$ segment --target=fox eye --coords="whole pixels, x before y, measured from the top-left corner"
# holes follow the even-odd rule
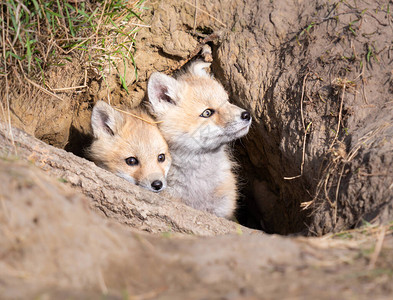
[[[131,166],[135,166],[139,164],[139,162],[137,158],[133,157],[128,157],[130,158],[126,158],[125,161],[127,164],[127,165]]]
[[[164,162],[165,160],[165,154],[159,154],[158,157],[158,162]]]
[[[205,110],[204,110],[200,116],[201,117],[207,118],[211,117],[214,113],[215,111],[212,109],[207,109]]]

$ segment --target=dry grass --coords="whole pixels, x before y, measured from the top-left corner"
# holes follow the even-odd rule
[[[337,139],[337,135],[336,135],[334,144],[332,144],[328,151],[329,156],[327,158],[327,162],[321,173],[322,175],[318,183],[314,197],[307,205],[304,209],[313,204],[316,210],[321,209],[323,207],[314,204],[318,203],[319,196],[323,193],[323,199],[328,202],[333,211],[333,219],[334,225],[337,221],[338,199],[341,180],[343,176],[345,168],[356,156],[361,148],[366,148],[371,146],[376,136],[377,136],[385,129],[391,125],[385,123],[375,129],[370,131],[361,138],[360,138],[358,142],[348,153],[345,148],[345,144]],[[335,185],[335,193],[334,191],[335,199],[333,200],[329,198],[330,192]]]
[[[334,130],[334,136],[327,151],[326,161],[325,165],[321,171],[321,177],[317,185],[315,193],[312,200],[301,204],[303,210],[314,206],[314,212],[322,208],[319,201],[322,196],[323,202],[327,201],[327,202],[333,210],[333,219],[334,225],[337,221],[337,215],[339,196],[339,190],[341,185],[341,181],[345,171],[345,168],[357,154],[361,147],[367,147],[368,143],[382,130],[387,126],[383,125],[374,130],[368,133],[347,153],[346,146],[339,138],[342,134],[341,130],[343,126],[343,107],[346,93],[357,94],[358,81],[363,78],[363,72],[352,80],[338,77],[332,81],[332,86],[336,89],[339,99],[339,107],[337,125],[336,130]],[[335,198],[331,200],[332,189],[335,188],[333,192]],[[303,128],[304,126],[304,118],[302,114]]]

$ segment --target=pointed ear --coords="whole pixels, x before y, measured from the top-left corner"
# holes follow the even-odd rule
[[[121,113],[112,108],[110,105],[103,101],[98,101],[94,107],[92,112],[91,121],[93,132],[95,137],[97,138],[105,136],[111,136],[115,135],[120,125],[123,121],[123,117]]]
[[[177,95],[180,89],[180,83],[175,79],[171,77],[161,73],[156,72],[151,75],[147,85],[148,92],[148,96],[152,113],[159,114],[164,112],[172,107],[172,106],[177,104],[178,99]]]
[[[207,77],[211,78],[211,76],[206,69],[207,69],[210,67],[211,63],[206,62],[199,60],[192,62],[188,68],[188,71],[189,73],[199,77]]]

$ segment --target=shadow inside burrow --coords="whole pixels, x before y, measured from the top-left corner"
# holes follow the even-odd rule
[[[63,150],[65,150],[72,153],[77,156],[90,160],[88,156],[88,150],[92,143],[94,138],[93,138],[92,134],[88,133],[87,134],[80,131],[72,125],[71,126],[69,132],[69,138],[67,143]]]
[[[231,145],[232,155],[237,164],[235,172],[237,176],[238,199],[237,203],[236,218],[241,225],[266,232],[272,234],[291,235],[295,234],[306,235],[309,221],[309,211],[302,209],[298,199],[308,199],[307,188],[302,179],[282,184],[281,179],[277,177],[281,169],[274,170],[278,174],[272,174],[271,169],[280,162],[271,163],[267,152],[271,151],[269,143],[264,143],[269,137],[266,128],[257,129],[255,125],[250,127],[250,132],[244,137]],[[218,45],[211,44],[213,60],[211,67],[213,75],[225,88],[229,95],[230,102],[247,110],[252,108],[242,105],[240,99],[247,97],[242,90],[238,90],[227,81],[227,76],[222,67],[218,55]],[[273,116],[275,120],[279,119],[274,108],[274,101],[272,101],[278,80],[285,72],[281,70],[277,75],[274,81],[265,94],[264,107],[268,115]],[[255,165],[250,156],[254,149],[257,142],[264,146],[258,150],[259,166]],[[297,164],[292,166],[287,166],[287,170],[291,168],[294,174],[297,170]],[[301,192],[291,193],[292,189],[298,191],[300,186],[302,186]],[[293,94],[292,87],[288,91],[288,95]],[[279,145],[279,133],[276,137]],[[301,97],[297,94],[291,97]]]

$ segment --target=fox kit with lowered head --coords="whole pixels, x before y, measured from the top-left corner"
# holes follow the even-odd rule
[[[175,79],[161,73],[152,74],[148,83],[148,94],[151,111],[161,123],[159,125],[160,129],[168,143],[172,158],[172,165],[168,177],[168,190],[175,198],[179,198],[188,205],[200,210],[211,212],[218,216],[231,218],[236,207],[237,192],[235,175],[233,171],[233,163],[230,159],[227,144],[228,143],[247,134],[251,123],[250,113],[228,102],[228,95],[221,84],[208,74],[205,70],[211,64],[200,61],[196,61],[190,65],[187,71]]]
[[[160,192],[166,188],[166,178],[171,162],[168,146],[157,126],[149,115],[140,110],[134,110],[130,111],[134,116],[117,111],[104,101],[98,101],[93,110],[91,119],[91,123],[94,135],[94,140],[89,150],[89,155],[96,164],[121,177],[135,184],[154,192]]]

